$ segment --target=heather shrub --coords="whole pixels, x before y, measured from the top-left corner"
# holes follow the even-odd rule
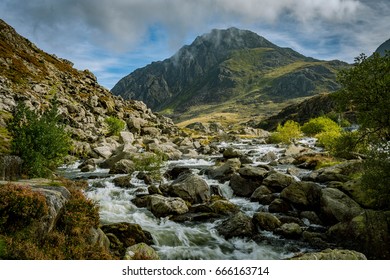
[[[41,193],[31,190],[31,188],[23,186],[10,185],[0,186],[0,233],[11,232],[23,229],[23,228],[28,226],[35,220],[37,220],[48,214],[48,209],[45,198]]]

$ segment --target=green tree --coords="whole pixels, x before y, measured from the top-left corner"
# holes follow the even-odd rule
[[[342,88],[336,95],[336,97],[343,110],[350,109],[356,113],[359,126],[358,137],[350,137],[351,142],[355,139],[354,147],[364,142],[368,148],[366,152],[365,168],[362,177],[362,183],[367,191],[375,191],[377,198],[377,207],[384,208],[390,208],[390,204],[389,200],[390,196],[389,180],[390,162],[390,64],[390,52],[386,52],[384,56],[375,53],[370,57],[366,57],[363,53],[355,59],[355,64],[352,68],[344,70],[339,74],[339,78]]]
[[[58,107],[56,99],[54,98],[50,108],[40,115],[27,107],[24,103],[18,103],[13,113],[13,117],[7,126],[12,137],[11,150],[13,154],[19,156],[23,160],[22,167],[24,173],[30,177],[47,177],[51,175],[59,165],[63,163],[64,158],[70,149],[71,145],[71,138],[60,122],[58,111]]]
[[[370,58],[362,54],[356,58],[354,66],[339,73],[338,79],[342,86],[342,88],[336,95],[337,100],[343,110],[353,110],[357,114],[359,125],[361,126],[360,130],[364,137],[368,137],[372,139],[383,140],[390,140],[390,52],[386,52],[385,56],[381,56],[376,52]]]

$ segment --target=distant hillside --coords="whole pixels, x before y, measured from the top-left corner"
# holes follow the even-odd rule
[[[234,112],[241,116],[265,116],[273,114],[287,105],[322,92],[331,92],[337,90],[338,86],[335,80],[337,70],[348,65],[339,61],[321,61],[304,56],[288,48],[279,47],[253,32],[234,28],[223,30],[213,30],[207,34],[197,37],[191,45],[184,46],[172,57],[163,61],[153,63],[137,70],[120,80],[111,91],[115,94],[127,99],[141,100],[153,109],[169,115],[178,120],[215,112]]]

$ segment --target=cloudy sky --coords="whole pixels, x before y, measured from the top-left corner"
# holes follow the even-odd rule
[[[290,47],[305,55],[320,59],[338,59],[348,62],[353,62],[353,58],[362,53],[370,54],[382,43],[390,38],[390,0],[384,0],[160,0],[0,0],[0,17],[43,50],[74,62],[77,69],[90,69],[97,77],[100,84],[111,89],[119,79],[136,69],[155,61],[162,60],[171,56],[184,44],[190,44],[197,36],[208,32],[214,28],[227,28],[232,26],[253,31],[282,47]]]

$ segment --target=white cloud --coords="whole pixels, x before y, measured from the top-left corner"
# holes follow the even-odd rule
[[[244,0],[105,0],[58,0],[54,1],[44,0],[27,1],[23,0],[1,0],[0,5],[0,16],[16,28],[18,32],[30,39],[43,49],[74,61],[76,66],[88,68],[108,77],[109,65],[117,64],[120,68],[132,64],[131,60],[139,61],[141,57],[145,57],[144,61],[151,59],[163,59],[165,55],[172,54],[185,43],[191,42],[196,36],[209,31],[213,28],[223,28],[233,26],[252,30],[272,41],[276,38],[276,43],[285,46],[290,46],[306,55],[323,58],[335,58],[351,60],[362,51],[368,53],[389,37],[390,23],[388,16],[390,12],[390,4],[388,0]],[[127,71],[123,70],[122,76],[132,69],[130,65]],[[133,63],[134,67],[141,67],[140,63]]]

